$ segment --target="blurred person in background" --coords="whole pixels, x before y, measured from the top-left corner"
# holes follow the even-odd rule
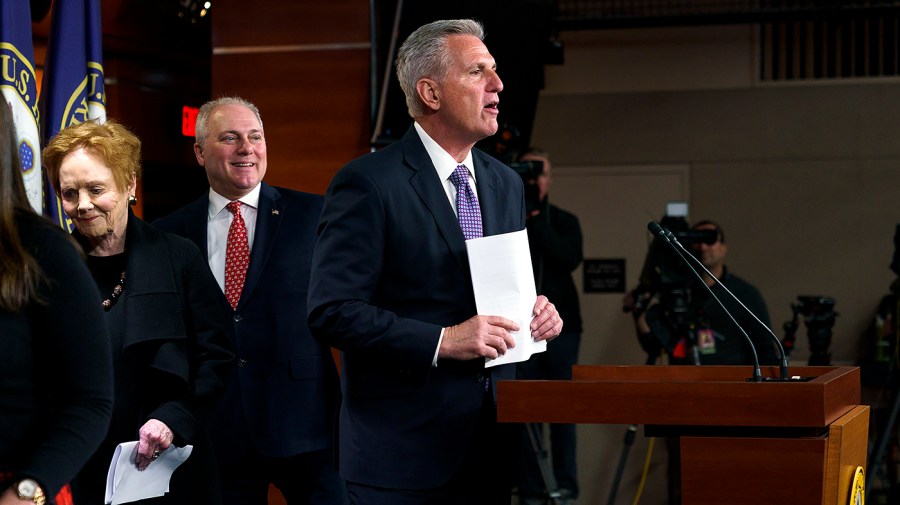
[[[572,275],[583,260],[583,240],[579,220],[575,215],[550,203],[549,197],[552,166],[547,153],[540,149],[532,148],[519,156],[519,162],[530,162],[533,167],[524,178],[528,237],[537,293],[553,300],[560,315],[566,323],[563,331],[545,351],[534,355],[528,360],[517,364],[517,378],[525,380],[572,380],[572,365],[577,363],[582,330],[582,323],[578,294]],[[559,505],[571,504],[579,495],[576,454],[576,426],[572,424],[553,423],[549,425],[551,469],[560,494]],[[541,474],[536,449],[526,431],[522,441],[521,473],[517,479],[520,501],[523,505],[544,504],[549,490]],[[542,424],[535,424],[524,429],[537,428],[536,436],[542,437]]]

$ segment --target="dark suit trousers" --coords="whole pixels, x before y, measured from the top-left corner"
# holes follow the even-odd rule
[[[487,391],[485,396],[474,440],[460,468],[447,484],[437,488],[427,489],[388,489],[347,482],[347,489],[351,505],[509,505],[511,501],[512,463],[514,459],[519,425],[496,423],[496,410],[491,392]]]
[[[347,502],[345,486],[334,467],[332,448],[283,458],[267,458],[257,454],[249,456],[238,465],[224,464],[220,466],[223,500],[226,505],[266,505],[270,482],[274,484],[285,498],[288,505],[345,505]]]

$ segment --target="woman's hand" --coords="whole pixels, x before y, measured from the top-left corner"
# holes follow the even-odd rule
[[[19,493],[15,491],[14,483],[0,493],[0,505],[34,505],[34,502],[30,500],[19,500]],[[47,503],[51,500],[47,497]]]
[[[18,494],[11,486],[6,489],[0,495],[0,505],[33,505],[34,502],[30,500],[21,500],[18,498]]]
[[[135,463],[138,469],[142,471],[146,469],[152,461],[156,459],[160,453],[166,450],[172,443],[174,435],[170,429],[162,422],[156,419],[150,419],[139,429],[139,441],[135,458]]]

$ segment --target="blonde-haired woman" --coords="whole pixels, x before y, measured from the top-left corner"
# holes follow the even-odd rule
[[[206,417],[218,399],[234,359],[222,325],[226,318],[217,302],[217,286],[198,248],[191,242],[150,226],[130,212],[140,171],[140,140],[122,125],[112,120],[105,123],[87,122],[65,128],[52,139],[42,153],[43,164],[66,213],[75,225],[73,235],[86,253],[88,266],[99,291],[110,331],[114,371],[115,399],[111,427],[104,442],[73,483],[77,503],[103,503],[106,477],[110,459],[117,443],[138,440],[134,463],[140,470],[149,467],[157,456],[172,445],[195,447],[188,461],[176,470],[165,498],[154,499],[152,503],[217,503],[214,491],[217,487],[214,459],[203,427]]]

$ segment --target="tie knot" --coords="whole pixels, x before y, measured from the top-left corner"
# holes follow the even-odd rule
[[[468,170],[465,165],[461,165],[463,164],[457,166],[453,173],[451,174],[450,179],[458,191],[463,184],[468,184]]]
[[[235,215],[239,214],[240,210],[241,202],[239,201],[232,201],[227,204],[226,207],[233,215]]]

